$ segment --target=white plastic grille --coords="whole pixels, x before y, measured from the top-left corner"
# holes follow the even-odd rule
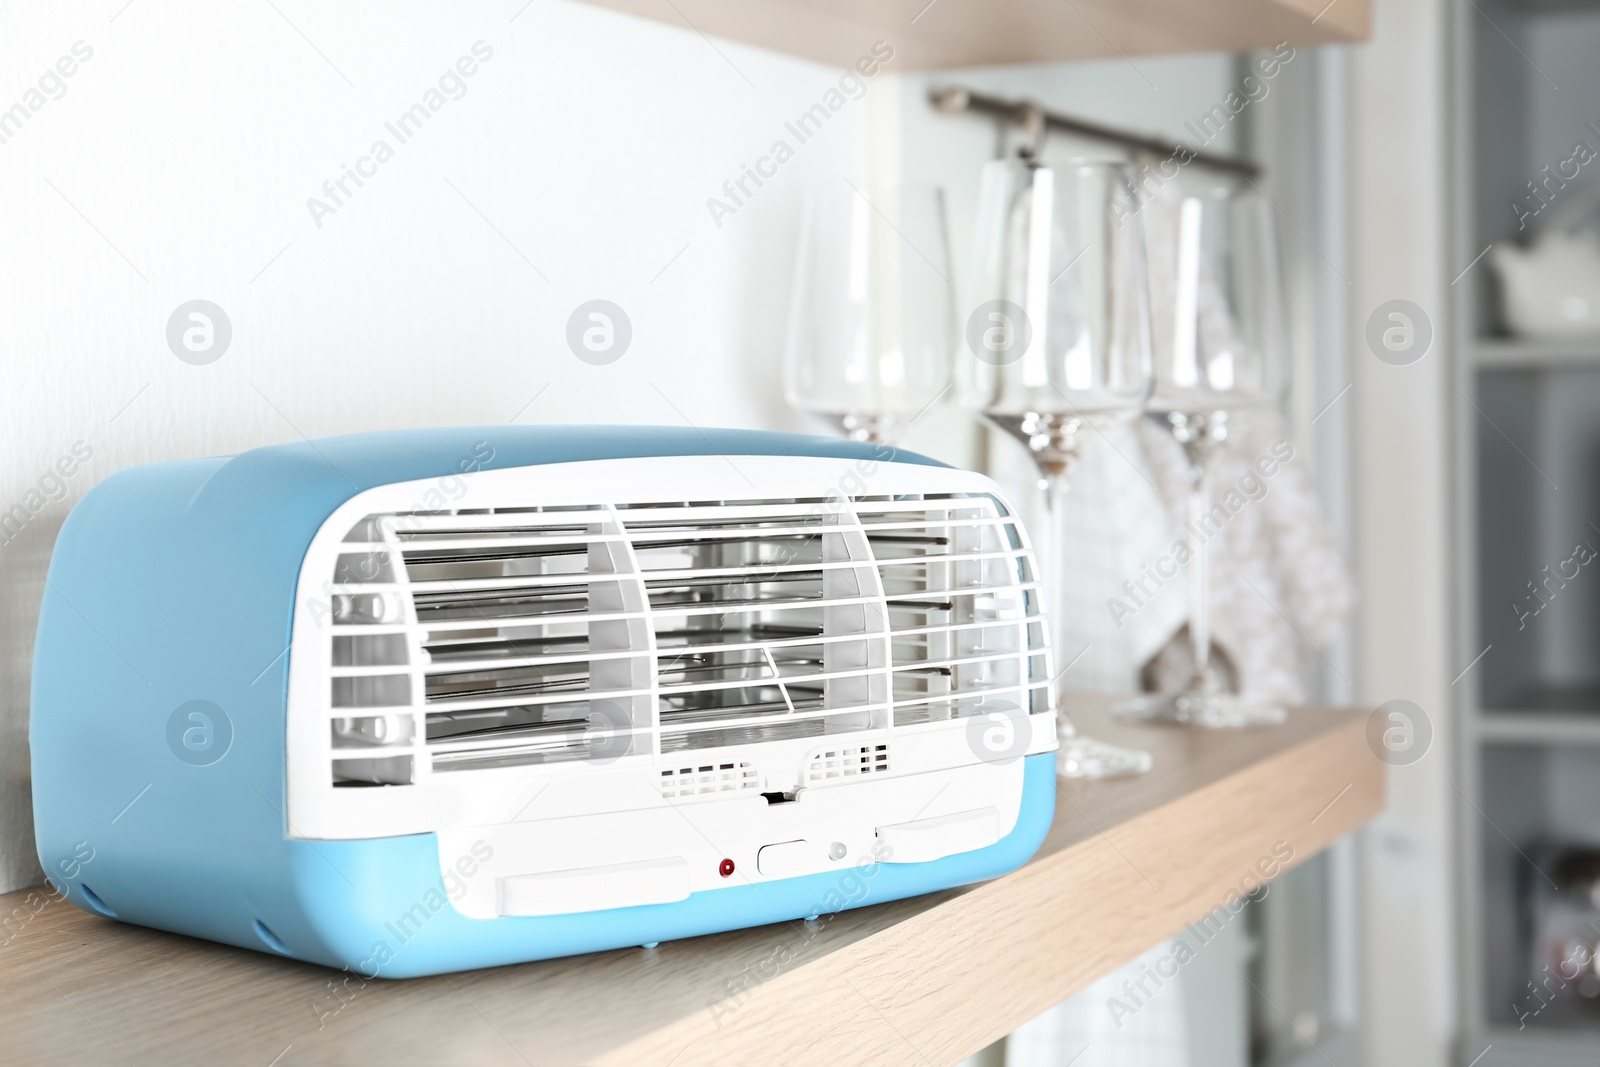
[[[753,765],[746,761],[716,763],[662,770],[660,774],[659,790],[665,799],[678,799],[701,795],[759,790],[760,777]]]
[[[329,703],[335,784],[400,784],[431,774],[706,750],[791,738],[846,736],[968,715],[996,700],[1033,712],[1047,710],[1045,640],[1032,564],[1013,519],[986,493],[895,497],[760,499],[387,513],[365,517],[346,536],[333,576]]]
[[[808,783],[885,772],[890,769],[888,744],[870,744],[858,746],[842,746],[825,750],[816,754],[809,763],[806,776]]]

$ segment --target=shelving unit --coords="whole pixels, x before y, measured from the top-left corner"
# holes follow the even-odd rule
[[[1483,260],[1452,285],[1454,335],[1459,338],[1453,385],[1456,485],[1454,561],[1458,596],[1456,658],[1465,670],[1458,684],[1458,875],[1462,957],[1460,1064],[1476,1063],[1538,1067],[1593,1062],[1600,1043],[1600,998],[1585,999],[1570,985],[1550,1010],[1519,1017],[1535,968],[1525,902],[1544,846],[1600,846],[1600,558],[1573,564],[1576,546],[1600,547],[1600,340],[1544,341],[1504,336],[1493,272]],[[1474,262],[1489,244],[1518,238],[1517,215],[1509,206],[1545,166],[1567,158],[1578,139],[1600,150],[1600,140],[1584,125],[1600,92],[1600,3],[1535,0],[1460,0],[1452,6],[1455,157],[1452,178],[1456,263]],[[1600,178],[1600,168],[1586,168],[1564,195]]]

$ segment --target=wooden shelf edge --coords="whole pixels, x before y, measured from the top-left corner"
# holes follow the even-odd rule
[[[1480,741],[1496,743],[1533,743],[1556,744],[1563,743],[1600,744],[1600,713],[1505,710],[1482,710],[1476,717],[1474,729]]]
[[[709,35],[842,67],[851,67],[879,41],[887,42],[895,56],[883,69],[897,72],[1195,52],[1234,52],[1271,48],[1283,41],[1297,47],[1368,40],[1371,30],[1371,0],[1206,0],[1085,0],[1071,5],[1042,0],[945,0],[933,5],[924,0],[678,0],[586,0],[598,6]]]
[[[1474,1039],[1480,1045],[1492,1045],[1510,1056],[1542,1057],[1537,1063],[1541,1067],[1553,1060],[1564,1063],[1593,1065],[1600,1034],[1595,1028],[1573,1028],[1569,1030],[1531,1029],[1520,1030],[1510,1024],[1494,1024],[1482,1028]],[[1485,1057],[1485,1067],[1513,1062],[1505,1058]]]

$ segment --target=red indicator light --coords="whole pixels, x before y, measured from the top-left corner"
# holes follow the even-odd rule
[[[718,870],[721,876],[725,878],[729,877],[734,873],[735,867],[734,861],[730,858],[725,858],[720,862]]]

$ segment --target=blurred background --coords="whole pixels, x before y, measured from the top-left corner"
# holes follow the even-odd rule
[[[1211,581],[1222,653],[1243,611],[1278,629],[1283,679],[1261,683],[1237,646],[1225,664],[1233,688],[1287,700],[1373,706],[1405,700],[1422,743],[1389,771],[1389,810],[1369,828],[1280,878],[1197,964],[1123,1027],[1105,1013],[1118,974],[977,1057],[983,1064],[1524,1064],[1600,1062],[1600,978],[1547,979],[1600,934],[1600,673],[1600,583],[1585,573],[1600,541],[1592,463],[1600,443],[1600,65],[1600,10],[1582,0],[1375,0],[1316,3],[1287,20],[1283,45],[1239,3],[1221,4],[1216,24],[1071,9],[1061,41],[1012,36],[1008,63],[970,61],[1007,33],[967,0],[933,0],[895,34],[863,38],[856,63],[774,46],[770,30],[702,30],[704,5],[639,2],[636,14],[575,0],[424,4],[114,1],[50,7],[0,4],[0,346],[7,374],[0,423],[0,891],[36,885],[26,731],[33,630],[53,539],[74,500],[126,466],[370,429],[457,424],[604,422],[875,433],[814,398],[801,340],[830,306],[803,283],[807,250],[861,222],[827,224],[818,189],[864,200],[940,278],[946,343],[959,352],[977,304],[985,163],[1007,158],[1067,170],[1085,160],[1160,164],[1124,142],[933,102],[953,88],[1232,159],[1232,186],[1266,203],[1280,265],[1282,388],[1270,399],[1306,507],[1301,535],[1268,539],[1285,590],[1312,571],[1329,576],[1306,612],[1262,612],[1235,582],[1254,541],[1230,531]],[[1126,422],[1086,434],[1061,519],[1070,595],[1064,633],[1122,634],[1089,563],[1100,545],[1110,572],[1179,536],[1182,474],[1172,444]],[[1041,525],[1038,455],[973,414],[972,392],[945,373],[894,414],[895,443],[995,475]],[[1161,688],[1163,656],[1182,656],[1185,603],[1177,581],[1143,613],[1144,643],[1104,640],[1064,684],[1084,690]],[[981,46],[930,53],[943,19],[987,25]],[[882,191],[937,187],[937,212],[914,223]],[[1187,164],[1175,187],[1218,180]]]

